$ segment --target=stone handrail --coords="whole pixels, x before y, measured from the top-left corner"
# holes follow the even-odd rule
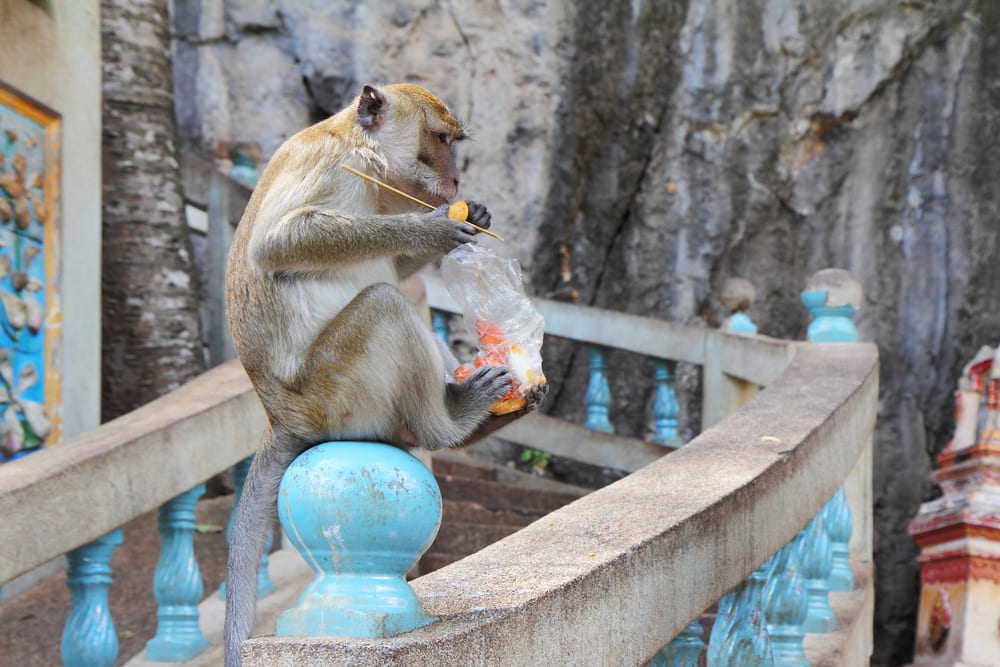
[[[877,350],[870,344],[845,345],[784,343],[788,362],[770,370],[778,375],[766,388],[735,412],[679,450],[602,489],[592,493],[479,552],[412,582],[426,612],[441,619],[436,623],[386,640],[340,640],[333,638],[254,638],[244,644],[244,665],[350,664],[355,665],[437,665],[640,664],[648,659],[706,608],[794,537],[810,521],[851,474],[869,448],[877,410]],[[759,340],[722,335],[722,348],[758,345]]]
[[[0,542],[0,583],[6,582],[59,555],[102,536],[135,517],[156,508],[253,453],[263,432],[266,418],[239,362],[229,361],[151,403],[99,427],[28,456],[0,466]]]
[[[549,333],[592,345],[613,347],[659,358],[702,364],[707,392],[723,394],[714,407],[722,414],[736,407],[740,383],[767,387],[743,407],[667,458],[661,445],[599,433],[532,416],[503,430],[504,439],[543,443],[552,452],[638,472],[555,513],[494,546],[413,582],[428,612],[442,621],[407,635],[379,641],[255,639],[244,645],[251,659],[266,652],[269,664],[301,664],[302,655],[316,654],[320,663],[351,656],[365,664],[404,664],[422,655],[435,664],[468,664],[468,655],[504,656],[504,664],[535,664],[562,654],[604,661],[644,661],[710,604],[784,544],[820,509],[870,447],[877,392],[877,355],[872,345],[802,344],[673,324],[652,319],[539,300]],[[264,415],[241,367],[230,361],[152,403],[89,432],[0,467],[1,584],[61,554],[121,538],[109,533],[139,514],[177,502],[210,477],[253,453],[265,424]],[[857,525],[852,545],[870,557],[870,503],[862,471],[860,483],[847,486]],[[434,308],[449,308],[436,300],[433,278],[427,286]],[[574,445],[574,428],[590,434]],[[618,626],[608,629],[602,618],[618,618]]]

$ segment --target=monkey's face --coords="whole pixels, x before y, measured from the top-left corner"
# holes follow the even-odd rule
[[[440,205],[455,198],[457,194],[460,179],[455,158],[454,144],[459,138],[446,128],[432,126],[426,129],[417,152],[415,170],[419,180],[416,184],[430,203]]]
[[[465,128],[451,113],[443,102],[422,88],[411,84],[394,84],[378,88],[367,86],[358,100],[357,117],[359,123],[376,141],[388,167],[385,177],[390,184],[405,190],[415,196],[435,205],[441,205],[455,198],[458,192],[459,176],[454,153],[454,144],[467,136]]]

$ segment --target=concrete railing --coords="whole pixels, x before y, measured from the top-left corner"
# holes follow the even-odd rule
[[[872,345],[803,344],[725,333],[541,301],[552,334],[715,367],[725,383],[749,383],[766,387],[745,405],[668,457],[657,456],[659,444],[642,443],[629,466],[641,469],[472,556],[412,582],[428,613],[442,620],[408,634],[380,641],[254,638],[244,646],[250,664],[303,664],[302,655],[314,655],[318,665],[351,657],[355,664],[411,664],[421,655],[432,664],[469,664],[470,654],[483,664],[538,664],[544,661],[629,664],[647,660],[693,619],[796,535],[869,454],[877,394],[877,353]],[[104,535],[130,520],[171,500],[253,453],[265,420],[241,367],[229,362],[149,405],[82,435],[0,468],[0,541],[0,583]],[[847,490],[855,517],[855,550],[862,559],[870,558],[870,500],[863,472]],[[544,431],[546,419],[539,416],[507,429],[501,436],[540,444],[532,420]],[[573,455],[571,441],[544,440],[550,451]],[[584,447],[583,458],[600,463],[600,447]]]
[[[658,433],[656,443],[617,436],[535,414],[513,424],[497,434],[507,440],[585,462],[634,472],[619,482],[595,492],[482,551],[412,582],[426,610],[440,621],[410,633],[382,640],[255,638],[244,645],[247,664],[330,664],[350,659],[352,664],[639,664],[651,658],[704,611],[796,536],[843,484],[855,525],[850,542],[862,598],[838,632],[806,636],[806,654],[844,655],[843,665],[871,650],[871,582],[863,571],[871,556],[870,446],[877,401],[877,353],[872,345],[805,344],[684,326],[642,317],[538,300],[548,334],[578,341],[597,355],[608,347],[653,357],[661,365],[685,362],[702,366],[704,433],[677,451]],[[184,515],[203,481],[252,455],[265,425],[265,417],[241,367],[230,361],[150,404],[98,428],[0,468],[0,584],[70,551],[69,585],[92,586],[82,565],[102,560],[105,568],[120,525],[159,506],[169,534],[186,531]],[[71,654],[86,643],[101,644],[101,656],[73,663],[99,666],[113,662],[118,642],[88,630],[88,602],[101,594],[84,592],[75,602],[66,630]],[[209,197],[210,236],[223,246],[246,188],[215,177]],[[437,310],[459,312],[439,283],[427,279],[428,300]],[[201,584],[185,591],[187,610],[196,608]],[[203,646],[195,617],[189,653]],[[591,385],[604,383],[602,364],[592,364]],[[601,417],[600,391],[587,411]],[[102,570],[95,579],[105,590],[110,579]],[[674,391],[658,374],[661,389]],[[228,355],[218,340],[218,355]]]
[[[609,450],[574,449],[572,438],[538,438],[550,425],[547,417],[530,416],[500,432],[503,438],[594,463],[645,466],[611,486],[598,490],[482,551],[412,582],[426,612],[438,622],[386,640],[262,637],[244,643],[244,664],[460,665],[641,664],[651,658],[721,596],[742,582],[812,522],[841,486],[845,486],[856,527],[850,539],[858,592],[848,602],[834,605],[839,631],[806,636],[804,655],[814,662],[838,658],[842,664],[862,664],[871,651],[871,541],[870,448],[877,407],[877,352],[872,345],[806,344],[713,331],[538,299],[548,335],[704,366],[706,390],[719,393],[703,402],[717,420],[758,385],[766,389],[679,450],[665,457],[655,444],[644,443],[628,455],[618,445]],[[430,279],[427,297],[434,308],[458,312],[439,285]]]
[[[0,544],[0,584],[60,555],[94,540],[187,491],[253,453],[264,430],[265,416],[243,370],[236,361],[221,365],[180,388],[132,412],[85,433],[12,462],[0,466]]]

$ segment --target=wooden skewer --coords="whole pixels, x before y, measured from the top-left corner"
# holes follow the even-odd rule
[[[374,184],[389,190],[415,203],[434,211],[436,207],[413,196],[349,166],[342,164],[342,168]],[[463,222],[478,231],[498,240],[503,241],[502,237],[486,229],[476,225],[464,219]]]

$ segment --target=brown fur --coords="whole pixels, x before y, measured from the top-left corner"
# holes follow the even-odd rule
[[[408,275],[433,258],[473,239],[466,225],[449,219],[445,203],[456,195],[458,180],[451,144],[465,136],[465,130],[440,100],[417,86],[402,84],[364,91],[364,125],[359,121],[360,97],[346,109],[289,139],[274,155],[252,196],[233,240],[227,277],[227,313],[235,347],[268,415],[269,426],[249,472],[233,525],[227,574],[226,667],[240,665],[239,647],[252,631],[255,613],[257,569],[282,476],[289,463],[305,449],[327,440],[372,440],[431,449],[462,446],[531,411],[544,395],[534,395],[525,410],[500,417],[489,414],[490,405],[507,390],[510,378],[507,369],[486,367],[460,385],[447,381],[447,370],[457,364],[395,285],[401,275]],[[432,212],[418,213],[410,202],[383,192],[338,167],[344,163],[443,206]],[[489,214],[484,207],[469,202],[476,224],[489,226]]]

